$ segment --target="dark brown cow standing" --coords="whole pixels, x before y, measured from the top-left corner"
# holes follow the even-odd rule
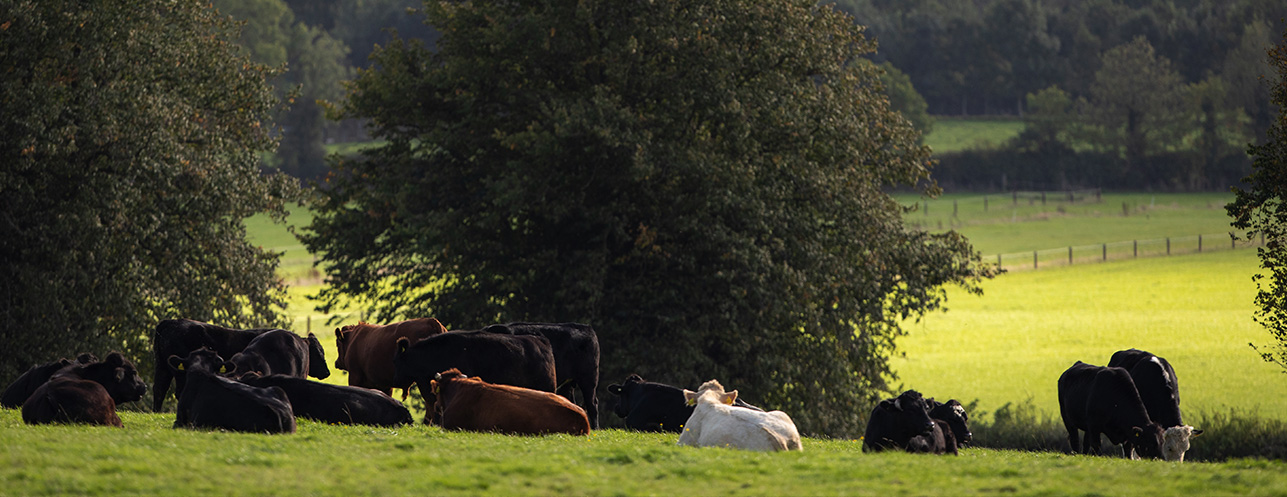
[[[515,322],[488,326],[484,331],[514,334],[529,334],[543,336],[550,341],[555,360],[557,393],[574,402],[574,388],[579,387],[582,394],[582,406],[591,421],[591,428],[599,429],[597,387],[599,381],[600,349],[596,332],[588,325],[577,323],[531,323]]]
[[[413,344],[427,337],[448,332],[435,318],[419,318],[383,325],[361,323],[336,329],[337,356],[334,367],[349,372],[348,385],[353,386],[374,389],[391,396],[393,388],[408,389],[410,384],[395,384],[396,371],[394,364],[398,338],[406,338]]]
[[[1130,457],[1133,450],[1138,449],[1138,456],[1145,458],[1162,458],[1163,428],[1151,420],[1128,371],[1122,368],[1095,366],[1078,361],[1060,376],[1057,384],[1061,416],[1068,432],[1068,440],[1072,451],[1098,455],[1100,451],[1100,434],[1107,436],[1111,443],[1122,446],[1123,457]],[[1083,443],[1078,443],[1078,430],[1085,432]]]
[[[138,377],[136,367],[119,353],[113,352],[102,361],[85,364],[78,363],[60,370],[34,392],[23,405],[22,416],[25,424],[80,423],[123,427],[115,411],[117,403],[140,400],[146,391],[146,384]]]
[[[585,411],[562,396],[553,393],[506,385],[490,384],[478,378],[468,378],[455,368],[440,374],[429,383],[437,398],[433,408],[440,415],[444,429],[527,435],[558,433],[585,435],[591,431]]]
[[[311,333],[305,338],[286,330],[270,330],[257,336],[240,352],[232,356],[229,361],[236,365],[234,376],[256,372],[264,376],[278,374],[300,378],[313,377],[325,380],[330,374],[322,347],[315,335]]]
[[[189,353],[204,348],[213,349],[220,357],[228,358],[240,352],[257,336],[275,328],[246,329],[248,330],[228,328],[188,319],[172,319],[160,322],[155,329],[153,344],[155,357],[153,391],[153,411],[160,412],[172,379],[174,382],[176,399],[181,396],[186,380],[186,375],[172,370],[168,364],[168,358],[172,355],[180,357],[187,357]]]

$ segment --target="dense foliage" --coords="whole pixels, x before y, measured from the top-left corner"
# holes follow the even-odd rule
[[[1269,50],[1268,54],[1277,73],[1277,78],[1272,90],[1272,101],[1282,109],[1275,124],[1271,128],[1267,140],[1263,145],[1250,147],[1249,153],[1254,158],[1252,174],[1246,178],[1246,188],[1234,188],[1236,199],[1225,208],[1233,218],[1233,227],[1249,231],[1247,237],[1263,236],[1269,243],[1258,249],[1262,269],[1267,270],[1269,275],[1258,274],[1254,277],[1258,285],[1256,304],[1259,309],[1255,319],[1267,328],[1275,343],[1262,347],[1256,347],[1266,361],[1275,363],[1287,370],[1287,31],[1282,43]]]
[[[689,385],[717,377],[753,401],[789,410],[806,433],[853,434],[892,376],[887,364],[903,319],[940,306],[945,283],[977,291],[976,281],[991,274],[960,235],[905,231],[899,205],[881,189],[891,185],[925,185],[931,162],[911,125],[888,108],[874,64],[860,58],[874,48],[849,17],[806,1],[605,2],[439,2],[426,7],[429,21],[444,33],[435,52],[413,42],[394,42],[375,53],[376,68],[360,72],[342,109],[345,117],[370,118],[372,135],[387,144],[336,166],[304,244],[323,261],[330,287],[322,293],[331,305],[352,297],[370,301],[381,319],[432,314],[452,328],[474,328],[505,320],[578,321],[591,323],[601,335],[604,382],[636,371],[651,379]]]
[[[265,124],[276,101],[265,81],[271,71],[246,60],[233,43],[234,27],[214,16],[205,3],[185,0],[158,4],[143,10],[131,2],[15,1],[0,2],[0,105],[4,109],[0,125],[0,257],[0,342],[0,383],[6,384],[30,365],[85,351],[103,356],[108,350],[121,350],[137,361],[150,351],[150,333],[158,320],[177,316],[213,320],[232,326],[278,323],[284,287],[274,274],[277,256],[247,243],[242,219],[262,210],[284,215],[283,205],[297,189],[283,177],[262,177],[258,170],[258,153],[274,146]]]

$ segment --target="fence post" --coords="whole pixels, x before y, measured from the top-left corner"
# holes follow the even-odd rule
[[[1134,239],[1133,244],[1133,257],[1138,257],[1138,241]]]
[[[1171,255],[1171,242],[1169,237],[1167,237],[1166,240],[1166,255]]]
[[[1041,194],[1041,199],[1043,207],[1045,204],[1046,206],[1046,192],[1042,191]]]
[[[927,199],[924,203],[924,215],[927,216],[929,215],[928,210],[928,201]]]
[[[306,332],[311,332],[311,315],[308,315],[306,319]]]
[[[1073,265],[1073,247],[1069,245],[1068,250],[1068,259],[1069,265]]]
[[[984,211],[987,212],[988,210],[988,198],[985,194],[983,198],[984,207]]]
[[[1012,192],[1013,200],[1013,204],[1017,206],[1017,190],[1013,191]]]
[[[1002,266],[1002,254],[998,253],[997,256],[997,266],[1000,267]]]
[[[1200,233],[1198,236],[1198,252],[1201,253],[1202,251],[1202,236]]]
[[[958,201],[954,199],[953,204],[953,213],[952,215],[955,219],[958,215]]]
[[[1038,252],[1034,249],[1033,256],[1033,265],[1034,269],[1038,269]]]
[[[1231,250],[1236,248],[1236,237],[1235,237],[1233,232],[1230,232],[1231,244]]]
[[[1102,260],[1105,261],[1107,260],[1107,255],[1106,244],[1105,242],[1102,246]]]

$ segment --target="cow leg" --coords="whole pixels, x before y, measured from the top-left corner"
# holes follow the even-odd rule
[[[584,407],[592,429],[596,430],[600,428],[598,416],[598,401],[596,393],[597,384],[590,382],[577,382],[581,386],[582,396],[584,400]]]
[[[165,396],[168,392],[171,380],[173,380],[175,376],[170,369],[167,363],[158,360],[155,366],[154,381],[152,385],[153,393],[153,412],[160,412],[163,405]]]
[[[1070,423],[1065,422],[1065,426],[1068,433],[1068,440],[1072,454],[1078,454],[1081,450],[1079,442],[1079,430]]]
[[[1083,445],[1083,453],[1091,455],[1101,455],[1100,438],[1100,434],[1091,430],[1087,430],[1085,434]]]

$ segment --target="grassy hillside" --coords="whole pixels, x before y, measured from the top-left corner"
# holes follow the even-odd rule
[[[1020,120],[972,119],[937,117],[931,132],[925,138],[924,142],[936,153],[943,153],[971,149],[987,149],[999,146],[1022,131],[1024,125]]]
[[[50,495],[610,495],[974,495],[1004,493],[1032,495],[1283,495],[1287,485],[1287,463],[1248,460],[1223,463],[1175,463],[970,449],[955,458],[897,453],[863,454],[858,441],[805,439],[803,453],[766,453],[676,446],[677,436],[604,430],[585,437],[557,436],[529,437],[447,432],[419,425],[392,429],[326,425],[302,420],[296,435],[266,435],[174,430],[172,414],[122,413],[125,429],[78,426],[25,426],[15,410],[0,410],[0,495]]]

